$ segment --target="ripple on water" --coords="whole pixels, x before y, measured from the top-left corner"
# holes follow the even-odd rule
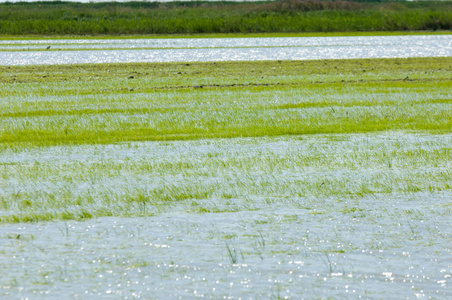
[[[1,250],[0,266],[8,266],[8,276],[2,276],[0,294],[30,297],[46,294],[50,296],[63,295],[105,296],[112,294],[127,296],[132,292],[145,298],[186,298],[194,295],[207,297],[236,299],[246,296],[253,298],[271,298],[275,296],[292,297],[303,295],[307,298],[332,296],[410,298],[421,294],[429,297],[447,298],[452,295],[450,289],[452,266],[449,260],[451,254],[450,243],[437,237],[426,238],[433,226],[438,232],[447,233],[449,226],[441,223],[446,216],[425,215],[425,221],[421,224],[415,221],[411,224],[424,238],[403,237],[404,242],[393,240],[401,237],[394,230],[402,233],[411,231],[410,226],[402,224],[408,219],[385,218],[381,222],[369,217],[355,222],[346,215],[338,213],[328,218],[311,216],[306,210],[278,206],[253,213],[247,212],[190,215],[181,213],[171,213],[145,218],[103,218],[81,222],[74,221],[0,226]],[[381,206],[390,199],[385,196],[361,199],[375,211],[381,211]],[[433,195],[429,201],[445,201]],[[423,195],[408,201],[420,201]],[[400,198],[399,202],[403,207],[405,200]]]
[[[452,56],[452,40],[450,35],[417,35],[413,36],[336,37],[253,38],[195,39],[136,39],[114,40],[54,40],[0,41],[0,61],[2,65],[64,64],[77,63],[109,63],[132,62],[177,62],[200,61],[241,61],[264,60],[297,60],[320,59],[370,58]],[[50,50],[45,50],[47,46],[51,46]]]
[[[331,195],[323,196],[272,195],[240,196],[229,199],[219,197],[182,201],[164,213],[146,217],[128,218],[107,217],[78,222],[74,221],[20,224],[4,224],[0,226],[0,298],[32,298],[43,297],[90,298],[107,296],[154,298],[191,298],[195,296],[210,298],[297,298],[301,296],[308,298],[404,298],[427,297],[442,299],[451,298],[452,255],[450,209],[451,190],[433,192],[375,193],[352,197]],[[86,164],[113,161],[119,164],[129,158],[126,166],[138,161],[161,162],[178,160],[183,152],[186,161],[198,166],[210,153],[248,160],[263,153],[290,158],[301,152],[315,152],[324,157],[338,155],[347,158],[346,150],[359,148],[363,152],[393,151],[398,154],[421,148],[428,150],[449,147],[452,135],[381,133],[372,135],[360,134],[349,135],[332,143],[330,135],[304,136],[302,140],[289,137],[253,139],[213,140],[162,142],[139,142],[127,144],[56,147],[27,150],[23,152],[3,151],[0,163],[26,165],[37,161],[47,166],[70,166],[79,162]],[[189,211],[193,203],[224,207],[228,202],[241,209],[202,213]],[[21,194],[28,189],[42,189],[55,185],[62,190],[69,187],[34,179],[22,187],[15,184]],[[301,176],[310,171],[293,166],[293,176]],[[282,183],[286,174],[273,173],[273,179]],[[79,189],[84,180],[97,180],[87,177],[75,182],[74,188]],[[8,191],[8,185],[0,181],[0,192]],[[142,178],[135,178],[126,184],[136,186]],[[119,182],[114,182],[110,190],[121,189]],[[369,171],[364,169],[358,176],[363,179]],[[436,168],[447,168],[443,161]],[[233,174],[223,171],[225,178]],[[16,174],[22,182],[24,174]]]

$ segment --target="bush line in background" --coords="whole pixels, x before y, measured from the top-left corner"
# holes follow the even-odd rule
[[[376,2],[342,1],[287,0],[285,1],[248,3],[226,2],[183,2],[161,3],[154,2],[100,3],[38,2],[32,3],[0,3],[0,35],[94,35],[161,34],[224,33],[306,32],[388,31],[452,30],[452,2]]]

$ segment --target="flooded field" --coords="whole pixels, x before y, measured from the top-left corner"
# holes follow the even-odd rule
[[[117,63],[140,62],[180,62],[278,60],[344,59],[349,58],[389,58],[422,57],[452,56],[452,35],[414,35],[410,36],[336,37],[301,37],[279,38],[247,38],[151,39],[119,39],[97,40],[93,39],[49,40],[0,40],[0,65],[61,64],[88,63]]]
[[[195,299],[283,299],[348,298],[447,299],[452,297],[452,218],[452,58],[440,58],[235,62],[0,66],[0,299]],[[177,44],[152,45],[166,49],[181,47]],[[130,47],[116,40],[113,47]],[[18,49],[10,53],[35,53]],[[78,54],[92,50],[73,50]]]
[[[8,298],[56,298],[63,295],[68,298],[115,297],[124,298],[219,298],[223,299],[278,298],[451,298],[452,255],[450,186],[452,176],[451,153],[452,135],[432,135],[389,132],[380,134],[331,135],[164,142],[146,142],[111,145],[60,147],[31,150],[20,153],[4,152],[1,157],[2,169],[19,171],[0,190],[3,194],[40,192],[50,194],[72,193],[76,197],[110,198],[112,207],[123,205],[123,197],[137,197],[128,206],[134,218],[105,217],[81,222],[74,221],[4,224],[0,227],[0,296]],[[148,197],[155,188],[160,188],[162,199],[140,204],[139,196]],[[149,168],[138,172],[136,167],[150,164]],[[94,200],[88,211],[101,204]],[[38,175],[52,169],[52,176]],[[199,197],[204,192],[211,196]]]

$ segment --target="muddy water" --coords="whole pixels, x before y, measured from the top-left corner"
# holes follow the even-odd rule
[[[0,65],[61,64],[82,63],[158,62],[228,61],[269,60],[298,60],[321,59],[415,57],[452,56],[452,35],[426,35],[424,36],[391,36],[357,37],[319,37],[263,38],[186,39],[136,39],[114,40],[54,40],[0,41]]]

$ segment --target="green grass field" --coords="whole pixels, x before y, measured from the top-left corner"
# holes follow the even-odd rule
[[[370,135],[391,132],[420,133],[440,137],[452,132],[452,58],[417,58],[400,59],[253,62],[225,63],[80,65],[51,66],[0,67],[1,110],[0,115],[0,150],[3,157],[20,157],[22,153],[108,147],[115,145],[133,148],[136,142],[152,142],[203,140],[211,141],[242,138],[278,139],[282,137],[295,140],[314,135],[343,136],[359,134]],[[130,216],[143,214],[140,207],[129,208],[138,203],[149,207],[154,203],[173,203],[179,200],[199,200],[251,194],[270,195],[271,187],[280,190],[278,180],[267,186],[256,185],[252,180],[239,191],[214,185],[203,186],[186,182],[180,187],[163,184],[158,174],[191,174],[194,183],[197,177],[208,178],[218,172],[239,165],[242,170],[258,165],[263,175],[267,168],[286,168],[282,160],[292,161],[293,167],[314,164],[324,167],[352,164],[358,158],[357,165],[371,160],[377,163],[376,168],[393,166],[393,155],[404,165],[417,164],[419,159],[427,164],[451,164],[451,147],[442,147],[427,153],[416,150],[399,153],[383,151],[372,153],[372,157],[360,157],[359,148],[346,157],[318,157],[314,154],[282,158],[265,156],[263,161],[238,161],[228,156],[223,160],[216,157],[195,163],[185,161],[181,152],[180,159],[153,164],[147,160],[132,163],[99,160],[95,163],[65,164],[59,167],[43,162],[37,157],[35,163],[1,160],[4,193],[0,195],[1,222],[10,222],[86,218],[102,216]],[[334,188],[317,190],[324,178],[307,183],[303,193],[346,195],[373,192],[404,193],[410,190],[428,191],[450,189],[450,170],[443,174],[443,169],[413,178],[402,172],[399,179],[407,182],[396,188],[380,183],[374,177],[360,188],[340,185],[341,178],[331,178]],[[102,193],[79,194],[76,187],[81,184],[96,185],[97,180],[121,175],[124,167],[129,180],[148,172],[160,183],[150,190],[133,184],[125,190],[120,191],[113,187],[105,188]],[[61,187],[51,193],[39,186],[46,181],[53,189]],[[288,188],[285,196],[296,195],[296,189]]]
[[[329,133],[352,133],[391,130],[423,130],[447,132],[451,129],[449,89],[451,85],[450,76],[452,72],[449,58],[427,59],[365,60],[308,62],[284,62],[165,64],[27,67],[1,67],[2,109],[0,115],[3,121],[0,142],[4,145],[36,144],[40,145],[105,143],[137,141],[272,136]]]

